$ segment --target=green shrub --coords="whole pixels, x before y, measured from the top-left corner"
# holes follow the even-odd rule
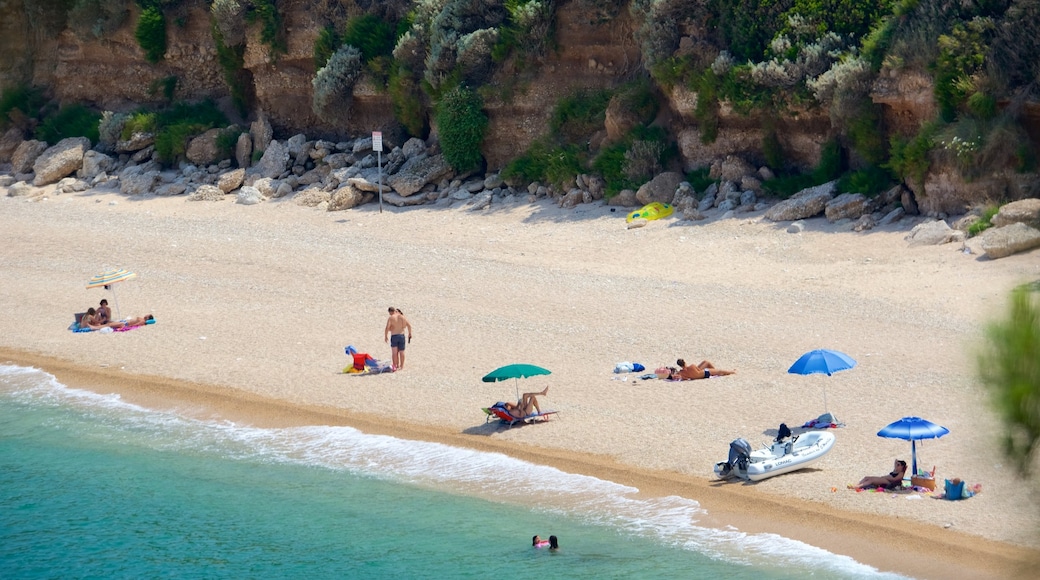
[[[246,18],[249,23],[259,22],[261,26],[261,42],[269,47],[274,55],[284,54],[287,50],[286,40],[282,26],[282,17],[276,5],[276,0],[250,0],[250,10],[246,12]]]
[[[508,182],[524,182],[529,183],[537,181],[545,181],[548,170],[548,160],[550,153],[550,146],[543,140],[537,140],[531,144],[524,153],[510,161],[501,172],[501,177]]]
[[[762,152],[767,166],[775,170],[780,170],[784,168],[784,157],[782,145],[779,141],[775,128],[771,126],[767,126],[763,134],[762,145]]]
[[[488,118],[482,110],[483,104],[481,97],[474,91],[464,86],[460,86],[446,94],[437,106],[436,115],[441,146],[446,160],[459,172],[464,172],[477,169],[482,165],[482,156],[480,150],[488,123]]]
[[[871,166],[867,168],[844,174],[838,181],[837,190],[841,193],[861,193],[870,196],[876,195],[890,188],[893,183],[891,174],[883,168],[876,166]]]
[[[21,85],[6,89],[0,96],[0,129],[5,130],[12,125],[20,126],[24,129],[28,128],[28,120],[37,118],[46,102],[42,89]]]
[[[414,75],[406,68],[398,63],[393,66],[388,84],[388,90],[395,118],[412,136],[423,136],[426,130],[427,120],[427,111],[422,96],[421,88]]]
[[[628,178],[624,171],[625,163],[625,154],[628,146],[624,143],[615,143],[600,150],[592,163],[593,168],[605,181],[604,195],[608,198],[612,197],[624,189],[635,189],[639,184]]]
[[[813,172],[813,177],[817,184],[821,184],[838,178],[841,174],[843,165],[841,148],[836,140],[829,140],[821,149],[821,155],[820,160]]]
[[[654,119],[658,111],[659,104],[648,78],[641,78],[621,86],[615,96],[618,100],[618,105],[621,109],[632,113],[640,120],[642,125],[647,125]]]
[[[167,48],[167,41],[164,16],[160,8],[156,6],[148,6],[143,9],[139,17],[135,33],[138,43],[144,52],[147,60],[152,63],[156,63],[162,60]]]
[[[982,120],[988,120],[994,118],[997,113],[997,102],[995,98],[982,92],[975,92],[967,99],[967,106],[970,113],[974,116]]]
[[[154,134],[159,128],[159,118],[156,112],[139,111],[130,115],[122,126],[121,139],[126,140],[136,133],[150,133]]]
[[[361,52],[364,62],[367,63],[379,56],[391,56],[396,42],[395,30],[392,25],[373,14],[367,13],[349,21],[346,26],[342,41],[345,44],[357,47]]]
[[[717,139],[719,123],[719,105],[717,92],[719,79],[713,70],[706,68],[694,81],[693,90],[697,92],[697,101],[694,113],[700,134],[701,143],[708,144],[712,143]]]
[[[991,222],[992,218],[998,213],[1000,207],[994,206],[988,206],[982,213],[979,220],[970,225],[967,231],[969,237],[973,237],[979,234],[993,226]]]
[[[75,104],[63,108],[55,114],[45,118],[36,129],[35,135],[37,139],[52,145],[65,138],[72,137],[86,137],[96,144],[99,140],[99,133],[98,126],[102,115],[96,111],[91,110],[80,104]]]
[[[360,50],[352,45],[344,45],[334,53],[325,66],[318,70],[313,80],[312,110],[318,116],[329,121],[342,119],[346,117],[347,106],[352,96],[352,90],[362,71],[363,64]]]
[[[716,180],[710,178],[710,168],[704,166],[704,168],[692,170],[686,174],[686,181],[690,183],[694,190],[700,192],[704,192],[711,184],[716,183]]]
[[[830,140],[821,148],[821,157],[819,162],[812,172],[804,174],[800,173],[781,175],[773,179],[764,181],[763,188],[781,199],[785,199],[804,189],[823,184],[838,178],[841,172],[842,162],[841,148],[836,141]]]
[[[554,108],[550,120],[550,130],[566,142],[575,144],[587,140],[590,136],[604,127],[605,113],[612,94],[607,90],[592,91],[582,90],[560,100]]]
[[[551,148],[546,155],[546,161],[545,180],[559,187],[573,183],[578,174],[582,172],[582,159],[581,154],[577,146],[569,145]]]
[[[330,26],[326,26],[320,30],[318,37],[315,40],[313,51],[313,55],[315,70],[319,70],[324,67],[340,45],[340,39],[334,27]]]
[[[901,180],[912,180],[918,184],[922,184],[931,164],[930,153],[935,146],[934,137],[941,125],[931,123],[922,128],[916,136],[908,140],[896,136],[891,139],[890,157],[889,162],[884,166],[895,174]]]
[[[115,113],[111,111],[104,111],[98,124],[99,138],[99,142],[111,146],[115,145],[120,138],[123,128],[130,116],[125,113]]]
[[[939,55],[934,64],[935,86],[934,90],[941,118],[949,123],[955,119],[958,111],[975,91],[974,75],[983,67],[988,49],[987,41],[994,27],[992,20],[985,18],[975,18],[965,23],[955,23],[949,35],[940,35],[938,39]]]
[[[846,120],[847,125],[846,132],[851,144],[852,148],[868,162],[873,165],[882,165],[887,159],[888,152],[878,107],[870,102],[863,102],[857,114]]]
[[[216,146],[220,154],[221,158],[227,159],[233,157],[240,136],[245,133],[237,129],[230,128],[221,132],[217,137],[216,142]]]

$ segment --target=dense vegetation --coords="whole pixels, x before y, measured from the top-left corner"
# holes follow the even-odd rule
[[[919,185],[937,164],[958,170],[969,181],[994,171],[1035,171],[1037,164],[1036,142],[1025,129],[1022,103],[1035,102],[1040,70],[1040,0],[571,0],[592,25],[631,17],[642,58],[643,78],[627,78],[612,89],[573,94],[554,104],[550,129],[504,170],[515,180],[540,180],[563,186],[582,173],[596,173],[605,179],[608,195],[636,185],[675,159],[674,135],[652,123],[663,93],[678,86],[698,94],[695,115],[701,141],[709,144],[718,138],[725,110],[735,111],[762,129],[758,163],[769,166],[778,178],[764,185],[781,197],[804,186],[838,178],[840,190],[876,193],[899,181]],[[482,102],[506,102],[518,95],[556,47],[554,17],[561,3],[553,0],[391,0],[383,2],[321,2],[308,7],[322,27],[314,42],[313,113],[332,127],[346,120],[355,83],[366,82],[388,94],[403,133],[423,137],[436,125],[452,164],[461,171],[482,165],[479,149],[488,120]],[[26,0],[40,30],[60,29],[61,22],[80,36],[102,37],[130,22],[147,61],[158,63],[165,57],[167,27],[183,18],[185,5],[206,1],[210,9],[213,35],[229,92],[244,117],[255,108],[251,76],[243,67],[248,31],[266,47],[268,60],[274,63],[286,52],[285,1],[276,0]],[[70,132],[83,132],[100,113],[47,105],[40,92],[11,87],[0,98],[0,125],[17,125],[51,139]],[[870,94],[878,79],[903,74],[922,74],[933,81],[936,115],[915,126],[890,127]],[[782,124],[796,112],[826,112],[831,128],[817,168],[798,167],[785,150]],[[598,138],[609,105],[613,114],[636,120],[624,136],[608,141]],[[173,103],[178,79],[169,76],[157,89]],[[165,155],[177,157],[176,136]],[[692,31],[695,41],[683,43],[682,31]]]

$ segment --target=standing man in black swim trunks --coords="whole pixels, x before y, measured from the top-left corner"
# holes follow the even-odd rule
[[[405,332],[407,329],[407,341],[410,342],[412,335],[412,330],[410,324],[401,311],[392,306],[388,308],[389,315],[384,332],[384,340],[391,345],[392,353],[392,366],[395,371],[403,368],[405,357],[404,351],[406,346]]]

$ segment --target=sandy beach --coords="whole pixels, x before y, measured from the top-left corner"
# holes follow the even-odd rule
[[[999,451],[1000,424],[974,372],[985,322],[1001,316],[1011,287],[1040,279],[1040,254],[1035,251],[993,261],[962,251],[960,244],[909,248],[903,238],[916,221],[862,233],[815,218],[797,235],[755,213],[698,222],[664,220],[626,231],[623,213],[595,203],[564,211],[547,202],[520,200],[476,213],[465,207],[406,209],[368,205],[343,213],[296,206],[289,197],[252,206],[161,197],[130,198],[107,190],[13,199],[0,187],[0,269],[3,273],[0,360],[43,368],[70,386],[89,387],[100,376],[129,401],[200,417],[218,417],[255,425],[346,424],[366,431],[489,450],[634,486],[646,494],[690,496],[703,504],[716,525],[788,536],[884,569],[922,578],[1032,578],[1040,557],[1040,503]],[[769,440],[780,422],[796,427],[826,410],[842,421],[834,450],[812,468],[752,484],[714,482],[711,465],[726,458],[729,441],[744,436],[756,447]],[[950,435],[918,444],[919,466],[984,486],[981,495],[952,503],[921,494],[855,493],[845,485],[890,471],[893,458],[910,460],[910,442],[876,437],[878,429],[904,416],[920,416],[949,428]],[[122,317],[155,314],[156,325],[122,333],[69,333],[72,316],[113,293],[83,288],[91,276],[108,267],[129,268],[139,275],[115,287]],[[401,307],[415,330],[402,372],[360,377],[343,374],[346,344],[389,361],[383,330],[388,306]],[[509,429],[486,423],[481,407],[548,386],[542,405],[560,412],[548,423]],[[611,372],[618,361],[640,362],[650,370],[681,358],[737,371],[736,375],[689,382],[647,380]],[[832,376],[787,374],[797,357],[818,347],[849,353],[859,365]],[[497,383],[480,381],[489,370],[519,361],[552,369],[551,376]]]

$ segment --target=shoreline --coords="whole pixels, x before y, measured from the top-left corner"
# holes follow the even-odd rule
[[[275,428],[314,425],[350,426],[364,432],[504,454],[525,461],[635,487],[641,495],[656,497],[674,495],[696,500],[709,512],[702,525],[719,528],[731,526],[747,533],[773,533],[844,555],[883,571],[901,573],[917,578],[1030,578],[1040,563],[1040,550],[981,538],[964,532],[895,518],[839,510],[819,503],[760,492],[749,486],[721,482],[675,472],[643,469],[620,463],[609,457],[566,450],[533,446],[519,447],[507,441],[460,432],[450,428],[416,424],[339,408],[303,405],[222,386],[195,383],[164,377],[135,375],[110,369],[96,370],[48,355],[0,347],[0,361],[44,370],[69,387],[110,394],[97,388],[99,382],[109,386],[125,401],[150,409],[172,412],[205,420],[226,420],[263,428]]]

